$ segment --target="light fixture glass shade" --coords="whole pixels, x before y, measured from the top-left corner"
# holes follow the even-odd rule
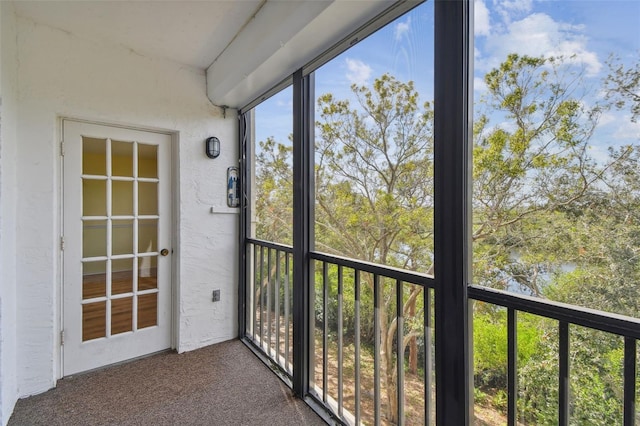
[[[216,137],[210,137],[206,139],[205,144],[205,152],[207,156],[208,157],[213,159],[218,157],[220,153],[220,142],[218,138]]]

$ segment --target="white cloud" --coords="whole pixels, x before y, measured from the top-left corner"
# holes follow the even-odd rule
[[[503,0],[499,2],[500,7],[504,9],[504,10],[508,10],[516,12],[522,12],[527,13],[532,10],[532,0]]]
[[[613,136],[615,139],[630,140],[629,142],[634,141],[640,141],[640,122],[632,123],[629,116],[627,114],[624,118],[617,129],[614,133]]]
[[[602,164],[606,164],[609,158],[608,150],[605,146],[597,145],[588,145],[589,152],[589,156],[594,159],[597,163]]]
[[[605,111],[601,116],[598,125],[592,138],[591,137],[590,155],[599,162],[604,163],[608,157],[608,153],[607,148],[610,146],[617,147],[630,144],[637,144],[640,140],[640,123],[635,123],[631,122],[629,114],[618,111]]]
[[[555,21],[548,15],[541,13],[533,13],[520,20],[509,23],[504,31],[492,34],[487,40],[485,47],[486,53],[482,56],[492,58],[486,61],[478,61],[478,69],[489,69],[497,66],[510,53],[517,53],[521,55],[538,56],[562,56],[574,63],[584,65],[588,76],[592,76],[598,73],[602,66],[596,54],[587,48],[587,38],[583,34],[584,27]]]
[[[361,61],[356,59],[346,58],[346,64],[348,70],[346,76],[349,81],[353,84],[359,85],[363,85],[367,84],[372,71],[371,67],[365,63]]]
[[[401,40],[403,36],[409,32],[410,31],[411,21],[411,16],[409,16],[406,21],[397,23],[395,27],[395,39],[397,40]]]
[[[491,28],[490,23],[489,12],[483,0],[476,0],[474,6],[474,32],[476,36],[486,36],[490,35],[490,30]]]
[[[528,13],[532,11],[532,0],[494,0],[493,3],[496,9],[500,14],[505,22],[510,22],[514,15],[517,16],[521,16]]]
[[[598,122],[599,126],[606,126],[606,125],[611,123],[615,123],[618,119],[615,115],[609,112],[604,112],[606,113],[602,113]]]
[[[474,92],[478,93],[482,93],[487,92],[488,88],[485,82],[482,78],[476,77],[474,77]]]
[[[506,120],[508,121],[503,121],[499,123],[494,128],[498,128],[510,133],[514,133],[517,129],[517,123],[513,120]]]

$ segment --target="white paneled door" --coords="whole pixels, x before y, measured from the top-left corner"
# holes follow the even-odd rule
[[[170,168],[171,136],[167,134],[63,120],[63,182],[64,194],[63,217],[63,376],[69,375],[169,348],[171,340],[171,173]]]

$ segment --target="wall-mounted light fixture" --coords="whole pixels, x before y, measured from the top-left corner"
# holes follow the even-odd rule
[[[212,159],[216,158],[219,156],[220,152],[220,142],[218,138],[216,137],[210,137],[205,140],[205,152],[207,156],[208,157]]]

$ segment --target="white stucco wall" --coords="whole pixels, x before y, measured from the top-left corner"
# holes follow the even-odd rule
[[[59,242],[61,217],[60,192],[59,117],[63,116],[173,131],[178,133],[174,202],[177,206],[179,243],[174,249],[177,257],[178,327],[177,349],[182,352],[237,336],[237,213],[211,214],[211,205],[226,212],[226,168],[237,165],[237,119],[234,111],[227,111],[225,120],[220,109],[210,104],[206,95],[205,73],[173,62],[146,57],[126,48],[78,38],[72,34],[35,23],[19,17],[17,21],[18,43],[18,91],[17,130],[18,139],[17,264],[18,339],[17,344],[17,367],[18,395],[24,396],[41,392],[53,386],[59,375],[60,283],[60,261]],[[204,139],[214,134],[221,140],[222,154],[212,161],[204,156]],[[211,303],[212,289],[221,289],[222,302]]]
[[[16,26],[12,3],[0,2],[0,114],[0,424],[7,424],[17,397],[16,372],[16,236],[15,230],[16,216],[16,66]]]

